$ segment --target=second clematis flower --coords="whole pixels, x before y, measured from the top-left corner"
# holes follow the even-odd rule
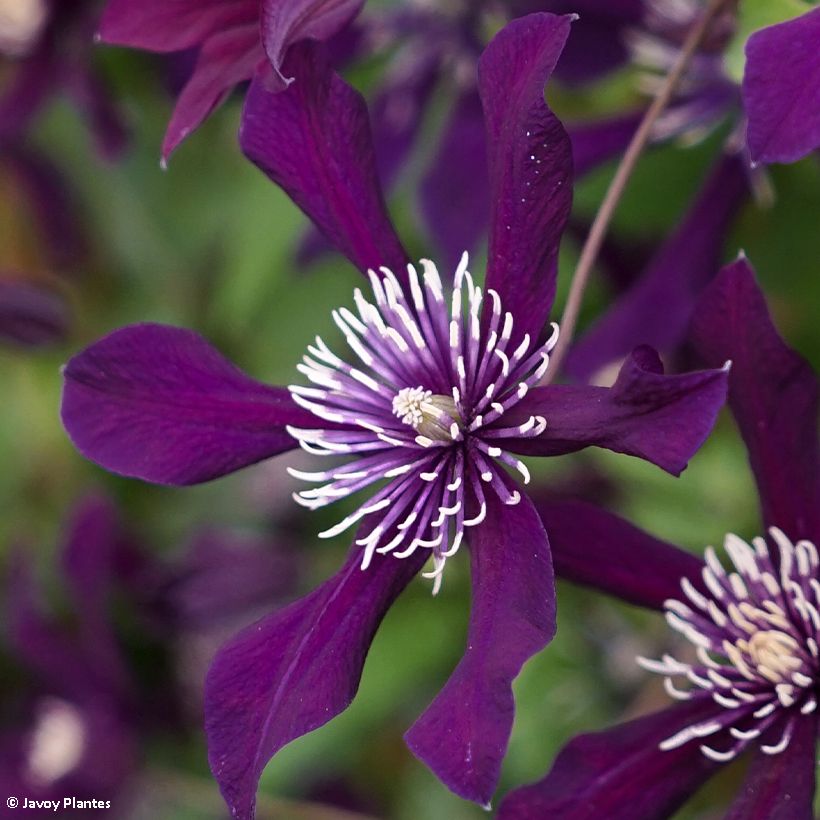
[[[557,332],[546,330],[555,291],[559,240],[570,210],[572,177],[569,138],[544,101],[544,88],[566,41],[572,18],[538,13],[515,21],[498,34],[480,58],[478,80],[488,137],[492,219],[488,265],[483,287],[474,282],[464,258],[452,278],[443,279],[429,260],[413,267],[389,219],[378,182],[366,105],[360,95],[334,74],[320,45],[307,42],[293,46],[282,70],[301,79],[282,93],[269,93],[265,76],[258,77],[249,92],[240,139],[244,152],[284,189],[358,269],[368,272],[373,297],[354,291],[354,307],[333,314],[351,350],[349,362],[317,338],[299,368],[312,384],[281,388],[262,385],[242,373],[193,332],[159,325],[139,325],[114,332],[72,359],[66,367],[62,414],[69,434],[81,452],[112,471],[164,484],[189,484],[209,480],[298,446],[320,456],[348,457],[348,462],[300,476],[319,485],[297,496],[308,507],[322,506],[378,483],[380,488],[326,536],[361,522],[350,557],[338,573],[304,598],[248,627],[216,656],[206,684],[206,718],[211,766],[235,818],[252,816],[259,777],[268,760],[286,743],[324,724],[348,706],[356,691],[367,652],[384,613],[429,559],[437,587],[446,562],[464,544],[469,548],[474,598],[465,655],[440,694],[406,736],[411,749],[456,794],[487,806],[494,792],[514,717],[512,682],[528,658],[548,644],[556,630],[553,572],[546,532],[530,500],[504,468],[510,467],[529,480],[521,455],[554,456],[595,445],[645,459],[677,475],[707,436],[726,394],[725,368],[665,377],[657,355],[648,347],[635,350],[611,388],[540,385]]]
[[[538,820],[549,816],[574,820],[665,820],[722,766],[751,751],[752,757],[746,781],[725,817],[736,820],[811,820],[815,787],[818,687],[820,680],[820,597],[818,543],[820,536],[820,447],[818,443],[818,382],[809,365],[783,342],[772,322],[750,266],[743,258],[722,271],[703,296],[693,322],[695,347],[707,362],[732,358],[729,401],[749,453],[768,536],[747,542],[730,533],[725,540],[726,561],[708,548],[705,562],[636,528],[612,514],[577,501],[537,505],[552,535],[557,574],[639,605],[665,611],[667,621],[687,642],[680,660],[666,653],[661,660],[638,659],[647,670],[663,675],[667,692],[678,704],[607,730],[575,738],[560,752],[550,772],[540,782],[513,791],[500,805],[499,820]]]

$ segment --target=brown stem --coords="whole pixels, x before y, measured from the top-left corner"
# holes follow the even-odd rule
[[[690,30],[677,59],[645,114],[628,147],[617,169],[595,218],[581,253],[573,278],[561,322],[559,339],[551,357],[550,367],[542,383],[548,384],[559,371],[573,336],[585,290],[614,212],[638,161],[650,138],[652,129],[661,113],[666,109],[695,53],[706,35],[712,21],[729,0],[711,0]]]

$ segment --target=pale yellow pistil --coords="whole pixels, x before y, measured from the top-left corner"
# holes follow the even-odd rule
[[[453,441],[461,428],[462,420],[452,397],[433,393],[420,387],[401,389],[393,399],[392,406],[393,412],[404,423],[412,427],[421,435],[433,441]]]
[[[14,58],[26,56],[33,48],[47,19],[48,10],[45,0],[0,0],[0,54]]]

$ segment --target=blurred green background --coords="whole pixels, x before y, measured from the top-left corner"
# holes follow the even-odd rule
[[[60,367],[73,352],[118,326],[146,319],[196,328],[254,377],[285,385],[296,378],[295,364],[317,332],[331,344],[338,337],[329,315],[333,307],[350,303],[358,275],[345,260],[332,256],[306,272],[295,265],[292,254],[306,221],[284,195],[238,154],[235,137],[240,100],[229,103],[181,147],[165,173],[159,167],[159,144],[171,108],[156,61],[110,48],[99,57],[130,120],[133,138],[124,161],[113,166],[98,159],[75,112],[63,102],[49,108],[33,137],[66,174],[75,190],[92,250],[87,266],[67,285],[75,320],[70,340],[58,349],[35,353],[0,349],[0,544],[23,538],[36,547],[36,561],[46,584],[58,584],[51,559],[64,515],[87,488],[103,487],[117,499],[131,528],[158,553],[171,553],[203,520],[276,535],[276,521],[294,512],[283,458],[202,487],[169,490],[113,477],[83,460],[68,443],[59,422]],[[355,704],[332,723],[284,749],[264,774],[260,796],[261,817],[323,817],[314,808],[282,807],[278,799],[311,800],[326,784],[341,781],[379,816],[400,820],[463,820],[487,816],[483,811],[452,796],[405,748],[400,737],[443,684],[463,649],[470,594],[465,561],[451,562],[441,594],[434,600],[425,581],[416,581],[389,614],[375,642]],[[559,633],[553,644],[527,666],[516,684],[517,716],[500,792],[542,775],[560,745],[574,734],[667,703],[660,685],[634,666],[635,654],[653,655],[671,644],[662,619],[562,584],[559,593]],[[744,452],[730,419],[725,417],[680,480],[641,462],[596,451],[533,465],[534,480],[550,488],[593,469],[616,488],[615,508],[659,536],[697,552],[732,531],[748,537],[758,533],[757,503]],[[769,171],[776,200],[769,206],[748,205],[726,243],[727,262],[743,247],[758,272],[783,335],[818,368],[820,361],[818,234],[820,207],[820,168],[813,159]],[[654,148],[642,161],[617,212],[613,233],[627,242],[658,241],[675,225],[721,145],[722,132],[697,145]],[[207,769],[202,734],[184,740],[159,737],[147,756],[144,815],[170,818],[221,817],[225,811]],[[335,510],[300,517],[299,549],[306,556],[305,591],[332,572],[348,550],[345,538],[320,543],[312,534],[338,514]],[[630,77],[622,76],[580,96],[557,88],[550,95],[558,113],[594,117],[630,95]],[[437,257],[421,231],[414,194],[421,156],[406,170],[390,207],[414,255]],[[740,774],[737,766],[720,776],[681,817],[718,817]],[[592,216],[613,170],[607,167],[578,185],[575,208],[580,216]],[[607,287],[596,279],[584,307],[586,323],[607,303]],[[578,249],[567,239],[562,247],[560,308]],[[4,245],[20,243],[17,213],[15,224],[2,226]],[[356,74],[355,81],[366,89],[380,68],[377,64]],[[471,267],[481,271],[480,254]]]

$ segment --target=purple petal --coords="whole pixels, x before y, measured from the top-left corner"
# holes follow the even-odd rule
[[[165,161],[178,145],[210,115],[227,97],[236,85],[249,79],[263,55],[258,43],[258,32],[255,23],[243,26],[232,27],[209,38],[200,50],[194,70],[178,99],[163,142],[162,155]]]
[[[544,88],[567,39],[573,17],[535,14],[511,22],[492,40],[479,61],[479,88],[485,115],[489,153],[491,216],[486,287],[496,289],[504,306],[515,318],[515,334],[538,337],[547,319],[555,293],[559,241],[570,211],[572,196],[572,165],[570,141],[561,124],[544,102]]]
[[[435,244],[443,253],[442,262],[447,270],[455,269],[464,250],[472,252],[487,229],[489,221],[486,137],[481,101],[476,91],[472,89],[461,94],[455,102],[434,157],[421,185],[421,197],[422,211],[427,228]]]
[[[487,520],[470,532],[470,546],[473,601],[465,654],[440,694],[405,736],[409,747],[455,794],[487,806],[495,790],[513,723],[514,707],[512,683],[526,661],[550,642],[555,632],[554,580],[547,535],[535,509],[525,494],[518,505],[507,507],[494,495],[488,494]]]
[[[99,32],[101,39],[108,43],[161,52],[169,52],[181,50],[200,44],[211,35],[225,31],[235,26],[259,23],[259,0],[138,0],[109,0],[101,20]]]
[[[698,698],[604,731],[577,736],[562,749],[548,774],[536,783],[513,790],[500,805],[498,820],[543,820],[548,817],[568,820],[667,820],[719,767],[703,755],[697,742],[686,743],[673,750],[660,751],[659,743],[686,727],[709,717],[721,709],[708,698]]]
[[[346,563],[338,573],[306,597],[246,628],[220,650],[213,662],[206,681],[206,727],[211,767],[234,818],[252,818],[258,779],[268,760],[285,744],[325,724],[349,705],[357,690],[363,664],[374,635],[386,611],[427,559],[423,550],[404,560],[376,555],[367,570],[361,570],[361,550],[355,547]]]
[[[46,288],[20,280],[10,279],[0,279],[0,342],[9,343],[23,347],[34,348],[50,345],[63,341],[67,332],[68,312],[66,304],[60,296]]]
[[[796,728],[787,748],[775,756],[757,750],[747,773],[742,791],[732,804],[724,820],[812,820],[816,775],[817,717],[813,714],[808,716],[798,716]],[[781,738],[776,732],[771,742],[775,743]]]
[[[66,367],[61,416],[67,432],[81,453],[110,471],[156,483],[186,485],[210,480],[290,449],[297,445],[284,426],[314,427],[319,419],[295,406],[285,388],[268,387],[246,376],[197,334],[187,330],[154,324],[141,324],[115,331],[71,359]]]
[[[505,426],[524,423],[532,415],[543,416],[547,423],[544,433],[537,438],[505,439],[498,445],[521,454],[549,456],[573,452],[589,446],[597,446],[645,459],[676,475],[680,474],[710,432],[726,395],[728,375],[724,369],[707,370],[678,375],[664,375],[660,360],[652,348],[642,347],[635,350],[624,364],[612,388],[584,386],[554,385],[533,388],[503,419]]]
[[[659,249],[636,284],[574,345],[567,360],[567,372],[579,380],[588,380],[598,371],[614,361],[619,361],[639,344],[648,344],[662,351],[674,351],[685,337],[699,293],[718,271],[728,231],[741,206],[749,196],[748,174],[743,160],[734,154],[722,158],[710,175],[679,227]]]
[[[662,610],[665,599],[680,597],[680,580],[686,576],[696,587],[702,587],[701,575],[702,561],[681,549],[651,536],[619,517],[592,504],[579,501],[557,501],[536,496],[533,500],[549,536],[553,560],[558,577],[599,590],[636,605]]]
[[[575,177],[578,178],[622,154],[629,144],[643,116],[643,111],[594,122],[571,124],[567,125],[571,142]]]
[[[0,100],[0,134],[4,137],[20,138],[47,101],[58,88],[60,78],[57,64],[52,49],[48,47],[42,47],[29,57],[10,69],[10,76],[4,79],[4,85]]]
[[[266,90],[264,80],[257,76],[246,99],[240,136],[242,151],[275,182],[280,185],[325,234],[331,242],[361,270],[389,266],[399,277],[405,277],[406,254],[389,219],[378,178],[367,108],[361,96],[334,73],[324,52],[315,43],[303,43],[290,48],[284,70],[300,79],[283,92],[274,94]]]
[[[807,12],[800,17],[764,29],[753,34],[746,43],[746,65],[742,88],[744,105],[748,119],[747,139],[753,162],[790,163],[820,147],[820,7]]]
[[[763,295],[755,281],[754,272],[744,257],[723,270],[699,302],[693,322],[693,336],[696,349],[707,363],[731,358],[729,402],[747,447],[752,468],[756,479],[766,526],[780,526],[792,539],[807,538],[816,539],[820,528],[820,443],[818,439],[818,381],[809,364],[785,344],[773,324]]]
[[[364,4],[364,0],[261,0],[261,19],[263,44],[274,71],[277,90],[282,90],[299,75],[286,76],[282,72],[282,65],[288,47],[301,40],[309,39],[322,41],[330,38],[356,17]]]

